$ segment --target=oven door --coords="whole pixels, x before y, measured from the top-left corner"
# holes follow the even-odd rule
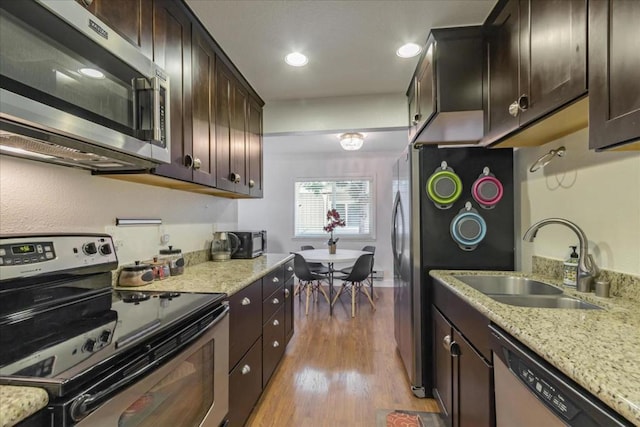
[[[141,380],[123,390],[80,421],[76,426],[104,427],[151,426],[178,425],[186,427],[219,427],[228,413],[229,328],[228,309],[226,309],[215,324],[204,335],[174,358]]]
[[[84,143],[89,147],[104,148],[144,159],[152,159],[157,163],[170,161],[169,122],[169,82],[166,73],[138,50],[74,1],[0,1],[0,115],[3,131],[51,142],[70,148],[66,137]],[[3,138],[2,147],[7,147],[6,154],[28,151],[39,153],[41,158],[58,152],[45,152],[43,147],[24,148],[25,143]],[[61,136],[62,143],[49,136],[41,136],[36,131]]]

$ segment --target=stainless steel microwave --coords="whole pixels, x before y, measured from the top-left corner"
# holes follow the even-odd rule
[[[232,253],[231,258],[238,259],[247,259],[254,258],[261,255],[266,252],[267,239],[266,230],[260,231],[234,231],[233,234],[237,236],[239,241],[238,246]]]
[[[0,0],[0,153],[53,163],[101,171],[150,169],[161,163],[170,163],[170,93],[169,78],[163,69],[75,1],[43,0]]]

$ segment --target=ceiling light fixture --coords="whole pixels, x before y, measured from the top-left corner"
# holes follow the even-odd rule
[[[106,76],[102,72],[96,69],[92,68],[82,68],[78,70],[81,74],[82,74],[88,77],[96,79],[102,79]]]
[[[308,58],[304,54],[297,52],[293,52],[285,56],[285,62],[290,65],[293,66],[297,67],[301,67],[307,64],[308,62]]]
[[[415,43],[407,43],[396,50],[396,55],[402,58],[409,58],[417,56],[422,50],[421,46]]]
[[[344,133],[339,136],[340,140],[341,147],[345,150],[350,151],[359,150],[363,145],[364,140],[365,136],[361,133],[353,132],[355,133]]]

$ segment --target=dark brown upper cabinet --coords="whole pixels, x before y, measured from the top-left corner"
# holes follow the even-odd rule
[[[482,27],[436,28],[431,31],[407,92],[409,111],[409,141],[420,144],[463,143],[476,143],[483,137],[482,88]]]
[[[482,141],[482,145],[513,146],[539,145],[588,126],[587,85],[587,0],[500,0],[485,23],[486,43],[485,136]]]
[[[589,147],[598,150],[606,149],[623,150],[640,150],[640,58],[637,43],[640,39],[640,2],[635,0],[619,0],[615,1],[591,0],[589,7]]]
[[[262,107],[255,99],[250,98],[248,104],[248,121],[247,148],[248,176],[249,196],[258,198],[263,196],[263,142],[262,137],[263,133],[262,116]]]
[[[192,125],[191,72],[191,23],[187,15],[178,3],[168,0],[153,0],[153,39],[154,51],[153,60],[164,69],[169,76],[170,80],[171,163],[158,166],[155,170],[155,174],[165,177],[189,181],[193,178],[192,166],[188,161],[193,152]]]
[[[132,44],[139,47],[142,53],[151,59],[153,50],[152,37],[152,0],[75,0],[85,7],[93,14],[118,33]]]

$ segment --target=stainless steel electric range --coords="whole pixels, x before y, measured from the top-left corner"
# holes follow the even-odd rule
[[[118,264],[111,236],[98,234],[51,234],[47,235],[0,235],[0,384],[42,387],[49,393],[49,405],[39,416],[44,424],[54,426],[83,425],[97,426],[160,425],[213,426],[218,427],[226,417],[228,409],[228,307],[225,294],[196,294],[169,292],[112,291],[112,272]]]

